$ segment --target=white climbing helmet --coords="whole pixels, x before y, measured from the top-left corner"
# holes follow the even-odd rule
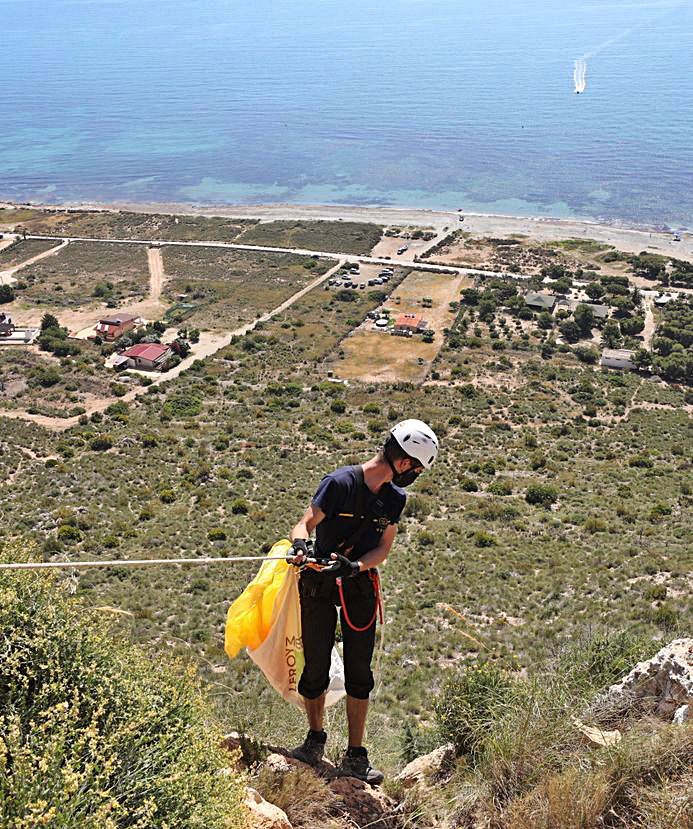
[[[408,455],[417,460],[427,469],[431,467],[436,459],[439,447],[438,440],[432,429],[423,421],[416,419],[407,419],[397,424],[389,431],[397,443]]]

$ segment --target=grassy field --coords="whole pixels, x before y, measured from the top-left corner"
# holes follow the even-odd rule
[[[41,215],[41,211],[30,208],[0,208],[0,228],[12,230],[17,224],[28,221],[36,217]]]
[[[368,254],[382,237],[382,228],[376,225],[365,223],[320,221],[316,222],[300,221],[274,221],[265,223],[259,223],[245,231],[238,241],[250,244],[294,248],[351,254]]]
[[[188,301],[196,305],[196,309],[186,322],[197,327],[228,330],[250,321],[280,304],[330,267],[330,261],[304,257],[223,250],[211,248],[188,248],[166,247],[163,251],[164,269],[167,276],[166,293],[171,300],[183,294]]]
[[[14,216],[14,222],[16,229],[25,229],[29,234],[113,239],[163,240],[168,241],[212,241],[227,242],[234,241],[242,231],[253,225],[255,221],[222,218],[180,215],[134,213],[125,211],[43,211],[24,216]],[[0,213],[0,224],[4,214]]]
[[[28,240],[18,242],[0,251],[0,270],[9,269],[38,255],[56,246],[56,242],[37,240]]]
[[[149,279],[146,252],[144,246],[112,245],[105,243],[71,243],[57,254],[29,266],[21,271],[21,278],[16,285],[18,297],[22,302],[45,305],[57,308],[79,308],[111,300],[115,303],[132,298],[141,298],[148,293]]]

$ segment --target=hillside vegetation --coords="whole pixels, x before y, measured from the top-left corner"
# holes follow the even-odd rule
[[[212,720],[193,673],[158,658],[157,671],[140,650],[129,645],[112,622],[108,607],[92,610],[68,595],[67,586],[46,575],[0,573],[0,625],[4,635],[0,665],[0,824],[7,829],[34,829],[39,826],[99,829],[186,827],[205,829],[231,829],[243,827],[240,779],[223,773],[229,757],[218,745],[221,732]],[[1,561],[23,559],[27,554],[17,545],[5,545],[0,554]]]
[[[459,724],[449,729],[462,759],[448,795],[460,815],[471,785],[469,816],[487,802],[492,826],[496,805],[518,799],[516,828],[596,826],[623,790],[617,787],[618,755],[590,764],[563,727],[568,710],[590,702],[609,678],[602,672],[575,680],[565,649],[594,628],[625,632],[618,670],[691,626],[691,389],[642,374],[599,371],[590,342],[612,335],[616,344],[631,343],[642,297],[610,278],[590,281],[616,304],[617,318],[579,333],[583,345],[558,340],[570,315],[545,321],[525,307],[516,287],[487,281],[445,306],[448,322],[439,333],[440,350],[421,382],[340,383],[340,364],[353,359],[350,336],[411,272],[399,266],[389,284],[372,291],[313,289],[279,315],[168,382],[152,386],[130,403],[117,399],[65,431],[52,433],[31,422],[6,418],[0,440],[0,474],[7,485],[3,491],[0,539],[22,534],[44,559],[167,558],[258,554],[292,529],[326,470],[371,457],[393,424],[408,416],[430,422],[442,441],[441,460],[412,487],[392,555],[382,569],[387,621],[368,738],[374,762],[391,774],[416,753],[437,744],[444,710],[457,711],[456,690],[478,674],[510,692],[479,747],[475,746],[482,717],[467,736]],[[75,571],[65,578],[86,618],[99,620],[83,608],[109,606],[125,612],[107,646],[127,634],[156,660],[173,656],[198,669],[215,716],[227,732],[234,729],[273,744],[291,745],[305,735],[304,717],[277,699],[248,657],[227,661],[222,645],[226,610],[257,569],[247,564]],[[325,260],[252,254],[253,272],[235,272],[240,255],[163,251],[172,291],[209,292],[198,298],[212,328],[216,298],[222,294],[225,320],[249,320],[325,271]],[[691,353],[689,303],[683,298],[657,314],[658,329],[646,358],[683,385]],[[602,784],[603,801],[593,824],[554,820],[537,799],[554,791],[593,791]],[[69,378],[70,404],[84,403],[75,373],[89,369],[84,353],[52,361],[51,368]],[[4,593],[13,614],[45,582],[27,580]],[[343,746],[343,712],[330,712],[328,754],[335,758]],[[43,375],[35,359],[27,359],[27,397],[38,407]],[[411,803],[412,825],[436,826],[436,804]],[[339,250],[352,236],[345,222],[319,248]],[[17,384],[16,370],[3,363],[2,378]],[[632,785],[651,784],[643,771]],[[572,290],[565,272],[558,285]]]

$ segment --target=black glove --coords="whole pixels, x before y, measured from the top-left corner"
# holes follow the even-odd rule
[[[302,555],[307,558],[311,555],[306,539],[297,539],[292,542],[292,546],[289,551],[287,557],[288,558],[299,555]]]
[[[336,554],[333,564],[329,566],[329,572],[334,573],[341,578],[349,578],[357,575],[360,571],[360,566],[358,562],[353,562],[343,555]]]

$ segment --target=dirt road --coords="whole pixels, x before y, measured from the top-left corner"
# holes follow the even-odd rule
[[[150,277],[150,288],[148,300],[158,302],[160,297],[164,278],[164,270],[161,249],[149,247],[147,252]]]
[[[68,240],[63,240],[60,244],[10,268],[4,271],[0,271],[0,284],[10,284],[16,281],[14,274],[21,269],[47,257],[55,255],[68,244]]]

